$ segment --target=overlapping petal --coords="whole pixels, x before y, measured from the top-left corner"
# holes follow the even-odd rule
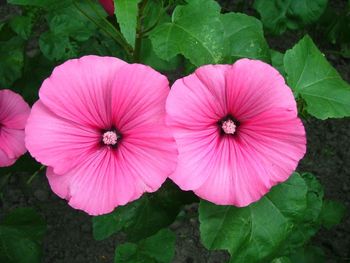
[[[9,90],[0,90],[0,167],[12,165],[18,158],[26,152],[26,149],[24,143],[24,127],[30,112],[30,106],[25,102],[21,96]]]
[[[149,67],[136,64],[128,64],[115,58],[88,56],[80,59],[71,60],[56,68],[50,77],[43,84],[40,90],[40,99],[34,106],[26,128],[26,144],[31,154],[38,160],[48,166],[47,176],[53,191],[61,197],[67,199],[72,207],[83,210],[92,215],[97,215],[111,212],[117,205],[123,205],[140,197],[143,193],[156,191],[175,168],[177,152],[175,141],[165,124],[165,101],[170,89],[166,78]],[[117,133],[118,139],[115,145],[105,145],[102,138],[105,131]]]
[[[199,196],[216,204],[244,206],[256,201],[269,191],[272,186],[287,179],[291,174],[306,151],[306,141],[304,128],[297,114],[296,104],[292,92],[286,85],[279,73],[270,66],[260,61],[241,59],[231,66],[214,66],[210,65],[201,67],[193,74],[175,82],[168,97],[166,106],[168,123],[171,127],[178,146],[179,155],[177,170],[169,177],[184,190],[192,190]],[[221,130],[220,121],[228,116],[234,118],[238,125],[235,135],[224,134]]]

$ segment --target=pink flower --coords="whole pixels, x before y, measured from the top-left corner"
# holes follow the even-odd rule
[[[168,97],[166,105],[168,123],[171,127],[178,146],[179,155],[177,170],[169,177],[184,190],[192,190],[202,198],[221,205],[228,205],[245,206],[259,199],[270,190],[272,186],[287,179],[295,169],[300,159],[304,156],[306,149],[305,131],[302,123],[297,116],[296,102],[290,89],[285,83],[283,78],[274,68],[260,61],[246,59],[242,59],[231,65],[209,65],[201,67],[192,74],[175,82]]]
[[[9,90],[5,89],[6,90],[0,90],[0,167],[10,166],[22,155],[26,152],[24,141],[24,128],[28,117],[30,112],[30,108],[21,96]]]
[[[108,14],[108,15],[113,16],[114,14],[114,1],[112,0],[99,0],[100,3],[104,8]]]
[[[92,215],[97,215],[111,212],[116,206],[123,205],[138,198],[145,192],[154,192],[160,187],[170,173],[175,169],[177,152],[176,145],[165,124],[165,101],[170,89],[166,78],[149,67],[138,64],[128,64],[116,58],[108,57],[86,56],[79,59],[72,59],[55,68],[51,76],[45,80],[39,92],[40,99],[34,105],[26,127],[26,145],[31,154],[40,162],[48,166],[47,176],[52,189],[59,197],[67,199],[72,207],[83,210]]]

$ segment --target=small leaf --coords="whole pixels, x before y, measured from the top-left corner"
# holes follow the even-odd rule
[[[346,207],[342,204],[338,202],[329,200],[324,201],[320,217],[321,223],[328,229],[329,229],[336,225],[340,223],[346,211]]]
[[[264,37],[262,25],[260,21],[253,17],[244,14],[236,13],[228,13],[221,16],[221,20],[223,24],[225,31],[225,38],[227,42],[228,50],[230,56],[234,58],[234,60],[245,57],[250,58],[263,60],[269,63],[270,59],[270,55],[268,46],[266,41]]]
[[[300,97],[304,99],[306,103],[306,109],[308,113],[320,119],[335,118],[341,118],[346,116],[350,116],[350,86],[341,78],[339,74],[329,63],[324,56],[315,45],[309,36],[306,36],[301,40],[291,49],[286,52],[284,59],[284,65],[287,75],[288,84],[293,90],[296,97]]]
[[[287,29],[296,29],[301,28],[306,25],[316,22],[323,13],[327,5],[328,0],[300,0],[296,1],[290,0],[272,0],[268,1],[262,0],[255,0],[254,4],[254,8],[259,12],[262,21],[265,27],[270,31],[275,34],[281,34]]]
[[[115,8],[115,14],[120,27],[122,33],[125,38],[130,45],[134,47],[135,46],[136,32],[138,12],[138,4],[142,1],[140,0],[114,0]]]
[[[227,249],[230,253],[232,257],[230,262],[260,262],[273,259],[275,254],[279,252],[280,247],[288,236],[293,226],[293,221],[302,218],[306,205],[306,199],[307,187],[304,181],[296,172],[288,181],[275,187],[264,197],[259,201],[247,207],[239,208],[232,206],[217,206],[208,202],[201,201],[199,211],[200,229],[202,242],[207,249]]]
[[[281,74],[285,77],[286,76],[286,72],[285,71],[283,62],[284,58],[284,54],[278,51],[274,50],[270,50],[272,66],[276,68],[280,73]]]
[[[23,40],[19,37],[14,37],[7,41],[0,41],[0,86],[7,87],[11,86],[15,80],[21,77],[22,73],[22,70],[24,62],[24,44]]]
[[[130,243],[126,243],[121,245],[116,248],[115,255],[115,263],[154,263],[167,263],[171,262],[175,252],[175,243],[176,237],[174,233],[167,229],[162,229],[155,235],[140,241],[136,244]]]
[[[10,20],[9,24],[12,30],[18,34],[21,37],[26,40],[30,37],[33,24],[33,22],[31,18],[30,17],[22,16],[15,16]]]
[[[221,62],[224,57],[224,29],[220,19],[220,7],[217,2],[210,0],[194,0],[183,6],[179,5],[174,10],[171,23],[165,23],[158,26],[151,32],[150,37],[156,54],[161,58],[165,60],[169,60],[178,54],[182,54],[191,61],[194,65],[199,66],[204,64],[217,63]]]

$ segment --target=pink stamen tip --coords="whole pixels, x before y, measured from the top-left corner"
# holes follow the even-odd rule
[[[227,120],[223,122],[221,128],[222,126],[223,131],[227,134],[234,134],[236,130],[236,126],[234,122],[235,121],[233,121],[229,119],[230,120]]]
[[[102,139],[104,144],[107,145],[114,145],[116,144],[118,140],[118,136],[117,136],[116,132],[112,131],[108,131],[103,134],[103,138]]]

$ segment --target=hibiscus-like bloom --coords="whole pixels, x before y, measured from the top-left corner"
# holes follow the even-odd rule
[[[24,141],[24,130],[26,122],[30,112],[30,106],[25,102],[21,96],[11,91],[6,89],[7,90],[0,90],[0,167],[10,166],[22,155],[26,152]]]
[[[108,14],[108,15],[113,16],[114,14],[114,1],[112,0],[99,0],[100,3],[104,8]]]
[[[72,59],[55,68],[51,76],[43,82],[39,92],[39,99],[34,105],[26,127],[26,145],[32,156],[48,167],[46,174],[52,189],[57,195],[68,200],[72,207],[83,210],[92,215],[97,215],[111,212],[116,206],[123,205],[140,197],[143,193],[156,191],[175,168],[177,152],[176,144],[165,124],[165,103],[169,90],[167,78],[147,66],[137,64],[129,64],[116,58],[109,57],[88,56],[78,59]]]
[[[177,170],[169,177],[184,190],[193,190],[199,197],[220,205],[228,205],[245,206],[261,198],[274,185],[287,179],[295,169],[300,159],[304,156],[306,149],[306,140],[304,127],[297,115],[296,102],[290,89],[285,83],[283,78],[274,68],[260,61],[246,59],[242,59],[231,65],[209,65],[201,67],[192,74],[175,82],[167,99],[166,107],[168,123],[171,127],[178,146],[179,155]]]

